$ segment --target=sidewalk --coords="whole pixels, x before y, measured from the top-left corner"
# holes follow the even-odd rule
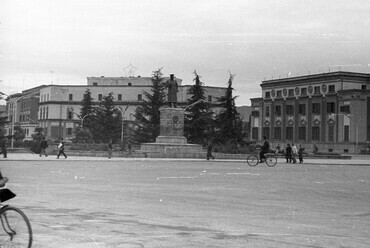
[[[62,156],[58,159],[56,159],[56,155],[50,155],[46,158],[45,156],[41,157],[37,154],[23,153],[8,153],[8,158],[3,158],[0,155],[0,164],[4,161],[125,161],[140,160],[138,161],[147,160],[172,160],[191,161],[218,162],[242,162],[246,160],[217,159],[209,161],[205,159],[196,159],[174,158],[140,158],[112,157],[110,160],[106,157],[97,157],[75,156],[70,156],[66,159]],[[310,158],[304,159],[304,164],[309,164],[332,165],[351,165],[355,166],[359,165],[364,166],[370,166],[370,156],[362,155],[353,155],[351,159],[317,159]],[[284,159],[278,159],[278,164],[286,164]],[[300,165],[298,162],[296,165]]]

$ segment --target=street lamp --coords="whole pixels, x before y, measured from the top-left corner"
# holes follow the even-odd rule
[[[127,110],[129,106],[128,104],[126,108],[124,109],[126,110],[122,110],[120,107],[116,106],[115,105],[114,109],[118,109],[120,111],[122,116],[121,117],[122,121],[121,128],[121,144],[123,144],[123,138],[124,122],[124,115]]]

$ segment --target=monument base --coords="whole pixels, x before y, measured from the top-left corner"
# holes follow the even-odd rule
[[[206,152],[204,152],[201,145],[191,144],[187,144],[187,140],[184,136],[184,114],[185,110],[181,108],[162,108],[160,111],[160,135],[156,139],[156,143],[142,143],[139,151],[144,157],[165,158],[206,158]]]
[[[206,158],[206,152],[203,150],[201,145],[193,144],[168,143],[142,143],[140,151],[145,157],[158,158]]]

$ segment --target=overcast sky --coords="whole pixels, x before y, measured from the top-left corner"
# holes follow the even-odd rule
[[[87,84],[86,76],[124,76],[128,73],[126,68],[131,64],[136,68],[134,76],[151,76],[153,70],[163,67],[162,71],[166,77],[171,73],[184,80],[182,84],[193,84],[194,70],[201,76],[201,80],[208,86],[226,86],[230,72],[235,75],[233,85],[235,89],[234,95],[238,95],[237,105],[250,105],[250,98],[261,97],[260,82],[265,79],[318,73],[339,70],[362,72],[370,73],[370,1],[364,0],[173,0],[0,0],[0,90],[8,94],[44,84]]]

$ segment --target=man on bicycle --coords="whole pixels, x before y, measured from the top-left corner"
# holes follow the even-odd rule
[[[266,159],[265,153],[268,153],[270,148],[270,145],[268,141],[266,136],[262,137],[264,138],[264,142],[262,146],[261,145],[260,160],[261,164],[264,160],[265,159]]]
[[[1,171],[0,172],[0,188],[4,187],[7,182],[8,182],[8,178],[7,177],[3,177]]]

